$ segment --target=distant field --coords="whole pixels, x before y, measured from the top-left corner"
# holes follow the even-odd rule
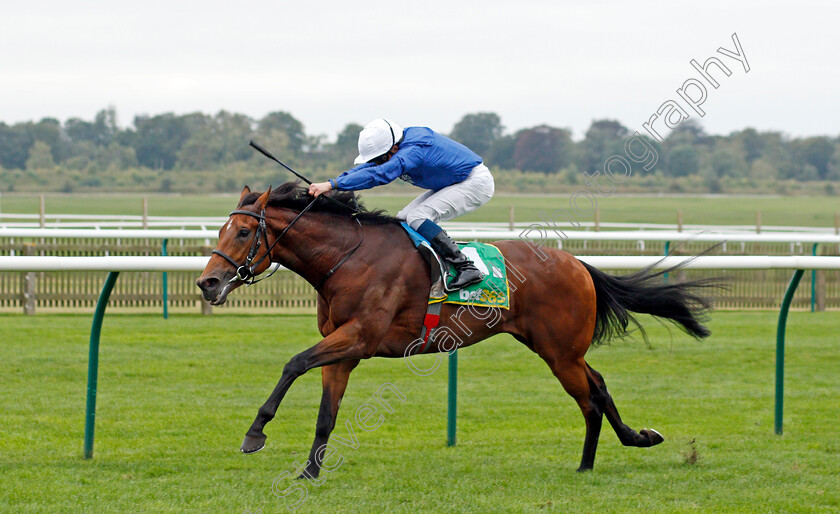
[[[593,473],[576,474],[585,429],[579,410],[541,360],[508,335],[460,351],[458,445],[445,447],[446,366],[428,377],[414,376],[400,359],[364,361],[352,376],[338,421],[339,430],[385,381],[395,384],[406,397],[374,432],[357,431],[358,448],[339,447],[346,462],[320,485],[308,484],[309,496],[298,512],[835,512],[840,508],[840,443],[836,424],[840,416],[837,331],[840,313],[792,313],[789,322],[784,436],[773,434],[774,312],[730,312],[713,314],[711,339],[698,343],[646,319],[654,349],[637,342],[622,342],[590,351],[588,361],[603,374],[624,420],[634,428],[654,427],[665,435],[665,443],[650,449],[623,448],[605,422]],[[284,512],[293,499],[272,495],[272,481],[306,459],[314,431],[322,380],[317,369],[297,380],[267,430],[267,447],[255,456],[239,453],[241,438],[290,357],[318,341],[314,316],[173,316],[166,321],[157,316],[107,315],[102,334],[95,459],[81,459],[89,315],[41,316],[0,315],[0,376],[3,382],[0,398],[0,512]]]
[[[836,197],[804,197],[742,196],[720,197],[614,196],[597,198],[601,222],[677,223],[677,210],[682,210],[684,224],[755,224],[757,211],[761,211],[763,225],[792,225],[833,227],[835,212],[840,210],[840,199]],[[525,196],[497,195],[490,203],[472,214],[458,219],[462,221],[508,221],[510,205],[514,206],[516,220],[537,222],[542,214],[548,217],[557,209],[569,209],[569,196]],[[47,196],[47,213],[112,214],[127,214],[140,215],[142,211],[142,195],[78,196]],[[224,216],[235,207],[237,196],[175,196],[149,195],[149,215],[156,216]],[[38,197],[32,196],[4,195],[0,199],[1,212],[38,213]],[[393,196],[363,195],[368,208],[383,208],[394,214],[410,200],[411,196]],[[594,221],[594,215],[580,221]]]

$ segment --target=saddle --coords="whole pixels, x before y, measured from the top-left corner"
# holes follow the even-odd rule
[[[462,250],[486,276],[481,282],[455,291],[446,290],[447,276],[455,271],[433,249],[429,242],[407,224],[402,222],[402,226],[416,248],[429,265],[431,285],[427,310],[422,331],[420,336],[423,340],[419,353],[427,349],[432,334],[439,324],[441,307],[445,303],[509,309],[509,288],[504,258],[495,246],[481,243],[458,243]]]

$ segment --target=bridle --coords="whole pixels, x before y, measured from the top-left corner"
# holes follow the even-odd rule
[[[280,267],[279,261],[273,270],[265,277],[257,279],[255,273],[256,268],[267,258],[269,258],[274,247],[301,217],[314,205],[319,197],[315,197],[292,220],[275,239],[273,243],[269,244],[267,233],[265,209],[263,208],[259,214],[246,210],[236,210],[231,212],[230,216],[240,214],[249,216],[259,220],[257,228],[245,261],[241,266],[231,257],[219,249],[214,249],[211,253],[221,256],[236,269],[236,275],[228,282],[241,281],[249,286],[272,276]],[[351,215],[353,219],[357,223],[360,230],[360,238],[356,246],[335,265],[327,273],[314,287],[317,291],[335,271],[350,258],[362,244],[364,239],[364,231],[360,221],[356,216],[358,211]],[[254,261],[264,239],[266,247],[265,253],[258,260]]]
[[[228,282],[241,281],[249,286],[271,276],[280,268],[280,263],[266,276],[257,280],[254,271],[266,258],[270,258],[271,251],[281,238],[285,235],[304,213],[308,211],[321,196],[314,198],[303,208],[280,234],[273,243],[269,244],[267,233],[265,211],[264,207],[259,214],[245,210],[236,210],[230,213],[229,217],[238,214],[242,214],[258,219],[259,223],[248,254],[244,263],[240,265],[231,257],[219,249],[214,249],[211,253],[221,256],[236,269],[236,275]],[[361,245],[364,239],[364,231],[361,223],[356,216],[361,212],[354,196],[351,200],[352,204],[348,205],[332,197],[322,195],[326,199],[335,204],[353,211],[352,217],[358,225],[360,232],[360,239],[357,245],[334,266],[328,272],[314,287],[317,291],[335,271],[350,258]],[[282,162],[265,149],[253,141],[249,141],[249,145],[265,156],[283,167],[305,182],[306,184],[311,185],[311,181]],[[267,249],[261,258],[254,262],[257,253],[262,244],[263,239]]]

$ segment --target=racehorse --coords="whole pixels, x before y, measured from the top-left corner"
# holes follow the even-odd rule
[[[206,300],[215,305],[223,304],[231,291],[267,270],[274,261],[305,278],[317,291],[317,324],[323,340],[289,359],[274,390],[259,410],[240,448],[245,453],[254,453],[265,446],[264,426],[273,418],[293,380],[312,369],[321,367],[323,390],[314,440],[305,474],[318,477],[324,446],[331,435],[351,371],[364,359],[375,357],[401,357],[422,351],[416,341],[423,325],[431,286],[429,267],[396,219],[380,211],[370,211],[356,204],[354,193],[338,191],[315,199],[296,183],[291,182],[259,194],[244,187],[237,207],[219,233],[219,242],[197,284]],[[495,241],[509,269],[516,269],[520,278],[511,289],[508,310],[500,310],[496,323],[487,323],[487,316],[465,314],[463,306],[445,304],[440,314],[440,331],[458,326],[463,336],[456,345],[469,346],[498,333],[509,333],[545,361],[568,394],[577,402],[587,426],[579,472],[592,469],[604,414],[624,446],[651,447],[665,440],[653,429],[634,430],[623,422],[600,374],[584,361],[589,346],[628,334],[629,323],[641,328],[632,313],[645,313],[669,320],[698,340],[711,334],[702,323],[711,303],[701,293],[703,288],[713,286],[709,280],[665,284],[660,276],[679,267],[654,272],[651,267],[626,276],[611,276],[558,249],[538,246],[530,240]],[[430,343],[421,353],[453,350]]]

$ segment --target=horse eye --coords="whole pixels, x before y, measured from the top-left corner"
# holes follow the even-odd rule
[[[239,229],[238,236],[243,238],[248,236],[250,234],[250,230],[246,228]]]

